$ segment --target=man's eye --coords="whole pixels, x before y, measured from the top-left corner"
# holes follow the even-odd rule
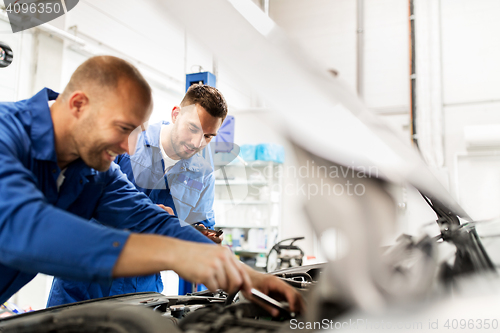
[[[122,127],[120,125],[120,130],[125,133],[126,133],[130,130],[128,128]]]
[[[198,130],[194,128],[190,128],[190,129],[192,133],[196,133],[197,131]]]

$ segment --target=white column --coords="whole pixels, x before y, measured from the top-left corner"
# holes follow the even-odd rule
[[[416,129],[419,145],[422,155],[429,166],[434,169],[442,168],[444,164],[443,144],[443,113],[442,90],[441,49],[441,45],[440,0],[415,0],[415,30],[416,53],[415,57],[416,63]]]

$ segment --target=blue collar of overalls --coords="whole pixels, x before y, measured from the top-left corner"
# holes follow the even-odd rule
[[[162,121],[148,126],[145,132],[144,133],[144,146],[150,147],[154,147],[158,149],[162,149],[160,148],[161,140],[160,135],[162,126],[164,125],[168,125],[171,123],[167,121]]]
[[[167,121],[162,121],[148,126],[144,135],[144,147],[154,147],[158,149],[158,153],[161,154],[161,150],[160,146],[161,144],[161,140],[160,135],[162,126],[165,125],[165,126],[171,123]],[[196,154],[189,159],[183,160],[179,160],[170,171],[176,173],[181,172],[186,170],[186,169],[191,171],[196,172],[200,171],[201,161],[197,161],[200,157]]]
[[[30,133],[32,146],[32,157],[38,160],[57,162],[57,158],[55,150],[55,144],[53,124],[49,107],[48,102],[57,98],[59,94],[47,88],[44,88],[31,98],[28,101],[27,105],[32,117],[31,129]]]
[[[50,109],[48,103],[49,101],[57,99],[59,94],[48,88],[44,88],[31,98],[28,101],[27,105],[32,117],[31,130],[30,134],[32,147],[32,155],[34,159],[57,163],[57,159],[55,147],[54,129]],[[92,175],[97,174],[95,170],[83,164],[81,175]]]

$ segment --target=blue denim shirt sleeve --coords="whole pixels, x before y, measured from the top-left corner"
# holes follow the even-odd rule
[[[199,199],[196,205],[192,208],[188,214],[187,221],[200,221],[204,226],[208,228],[213,229],[215,223],[213,206],[214,204],[215,180],[213,172],[211,172],[204,178],[204,187]]]
[[[138,190],[146,194],[156,204],[162,204],[173,209],[176,216],[181,220],[189,224],[196,224],[201,223],[212,230],[215,224],[213,205],[214,201],[214,185],[215,181],[212,167],[202,158],[196,155],[187,160],[179,160],[166,175],[160,148],[160,135],[162,126],[169,123],[161,122],[150,125],[147,130],[139,136],[137,147],[133,157],[127,154],[119,155],[115,160],[127,177]],[[181,175],[184,177],[181,182],[177,177]],[[182,184],[185,180],[187,184]]]

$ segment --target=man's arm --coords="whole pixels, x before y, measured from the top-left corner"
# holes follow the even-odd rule
[[[197,283],[202,283],[212,291],[223,289],[232,293],[240,289],[250,291],[251,285],[250,279],[246,270],[235,257],[230,250],[224,247],[183,241],[166,237],[155,235],[132,234],[126,244],[119,258],[113,271],[113,276],[131,276],[149,274],[168,269],[173,270],[185,279]]]
[[[217,235],[214,229],[215,223],[213,205],[214,206],[215,182],[213,171],[211,171],[203,178],[203,188],[194,207],[189,207],[189,212],[186,218],[186,222],[193,224],[198,230],[215,243],[221,244],[224,235]]]
[[[301,295],[293,288],[275,276],[259,273],[248,266],[238,261],[228,248],[217,246],[187,242],[155,235],[131,234],[119,258],[113,271],[113,276],[133,276],[139,274],[150,274],[161,270],[172,269],[185,279],[194,282],[204,284],[209,290],[214,291],[221,289],[231,293],[241,289],[246,298],[256,302],[265,308],[274,316],[278,316],[278,311],[254,298],[251,294],[251,288],[255,288],[280,299],[288,301],[291,311],[299,313],[303,311],[305,307]],[[147,262],[144,258],[148,258]]]
[[[215,224],[213,205],[214,205],[215,185],[215,180],[213,171],[212,171],[204,177],[203,182],[203,189],[201,192],[198,200],[194,206],[190,211],[186,219],[187,222],[192,224],[195,223],[199,223],[203,224],[206,228],[212,229]]]
[[[108,172],[109,178],[94,213],[94,217],[101,223],[120,229],[127,229],[136,232],[163,235],[185,240],[211,244],[213,243],[192,227],[186,224],[182,225],[178,218],[169,214],[164,210],[156,205],[144,194],[138,191],[135,187],[120,170],[121,169],[113,162]]]

